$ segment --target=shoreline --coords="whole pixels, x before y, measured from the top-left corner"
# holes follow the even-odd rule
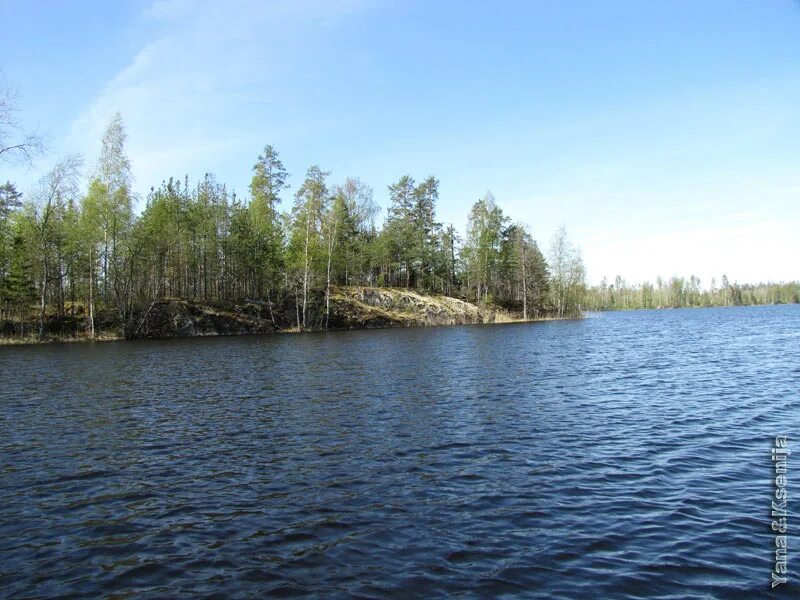
[[[203,338],[245,337],[258,336],[315,334],[352,331],[383,330],[422,328],[442,328],[460,326],[485,326],[515,324],[522,324],[553,321],[565,321],[580,320],[586,317],[582,315],[573,317],[540,317],[532,319],[512,319],[490,322],[439,324],[406,324],[375,326],[347,327],[333,327],[326,329],[309,328],[302,330],[295,327],[276,329],[270,332],[222,333],[209,333],[190,335],[176,335],[141,337],[129,339],[120,334],[113,334],[105,333],[92,338],[88,336],[72,336],[64,337],[54,336],[40,339],[36,336],[20,338],[12,337],[0,337],[0,347],[75,344],[87,344],[115,342],[152,341]]]
[[[158,339],[311,333],[334,331],[542,321],[554,319],[552,308],[546,305],[534,308],[530,313],[536,318],[522,319],[522,312],[495,305],[478,305],[459,298],[441,295],[428,295],[409,289],[332,286],[330,298],[318,293],[311,296],[308,311],[304,313],[305,326],[299,327],[300,314],[294,298],[286,297],[275,303],[257,299],[242,299],[235,301],[204,301],[188,298],[165,298],[152,302],[146,311],[130,315],[127,327],[116,319],[106,318],[96,330],[97,336],[92,338],[83,330],[84,324],[80,315],[67,320],[54,317],[45,320],[44,337],[40,340],[33,316],[26,324],[27,337],[14,337],[13,332],[21,328],[20,324],[4,323],[3,328],[12,336],[0,338],[0,345],[26,345],[54,343],[87,343],[128,339]]]
[[[684,306],[669,306],[647,307],[616,308],[604,309],[585,309],[583,313],[609,313],[626,312],[649,311],[669,311],[699,309],[727,309],[778,306],[792,306],[800,304],[795,302],[775,302],[773,303],[762,303],[730,305],[706,305]]]
[[[778,303],[774,304],[758,304],[746,305],[637,308],[602,310],[585,310],[579,316],[565,317],[544,316],[530,319],[514,318],[505,312],[499,320],[489,320],[477,322],[428,323],[405,321],[392,324],[368,324],[322,328],[313,328],[299,329],[295,327],[276,328],[270,331],[224,332],[210,332],[181,335],[153,335],[129,338],[117,332],[104,332],[91,339],[88,335],[66,336],[48,336],[40,340],[38,336],[14,337],[0,337],[0,347],[75,344],[88,344],[127,341],[150,340],[166,340],[200,338],[207,337],[215,338],[278,335],[318,334],[332,332],[352,331],[450,327],[455,326],[474,326],[535,323],[553,321],[570,321],[586,319],[590,314],[673,310],[692,309],[729,308],[740,308],[770,306],[789,306],[793,303]]]

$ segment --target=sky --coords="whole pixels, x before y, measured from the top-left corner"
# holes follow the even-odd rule
[[[470,205],[489,190],[509,218],[526,224],[545,251],[560,224],[583,253],[590,284],[619,275],[631,283],[696,274],[706,287],[723,275],[737,282],[800,280],[800,2],[791,0],[604,1],[334,0],[252,0],[58,1],[0,0],[0,68],[4,83],[16,90],[20,121],[48,137],[50,151],[30,168],[0,166],[0,179],[10,179],[25,191],[64,154],[81,153],[88,173],[97,160],[102,133],[113,113],[120,111],[128,132],[127,148],[141,205],[150,188],[171,176],[197,181],[207,172],[245,196],[253,164],[266,143],[278,149],[296,190],[312,163],[330,172],[332,184],[354,175],[374,188],[378,204],[388,205],[387,186],[405,173],[419,180],[433,174],[440,179],[439,219],[464,231]],[[291,205],[291,189],[282,204]]]

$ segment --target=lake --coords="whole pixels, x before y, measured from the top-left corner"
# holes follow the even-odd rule
[[[769,513],[774,473],[770,452],[776,434],[800,434],[800,305],[601,313],[576,321],[519,324],[0,348],[0,598],[86,597],[143,598],[382,597],[748,598],[768,596],[775,549]],[[800,573],[800,545],[789,545],[789,572]],[[790,498],[796,480],[790,464]]]

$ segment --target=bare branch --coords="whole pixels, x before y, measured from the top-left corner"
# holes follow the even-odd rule
[[[30,165],[35,157],[45,152],[46,145],[42,137],[36,132],[25,132],[17,116],[17,94],[6,85],[0,77],[0,160],[9,163]]]

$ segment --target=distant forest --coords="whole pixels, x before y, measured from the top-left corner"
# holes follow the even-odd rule
[[[659,277],[655,284],[648,282],[637,285],[629,285],[618,276],[611,285],[604,279],[600,285],[589,288],[582,298],[584,309],[597,311],[666,308],[757,305],[776,304],[800,304],[800,282],[780,283],[743,284],[731,283],[724,274],[718,283],[714,278],[707,289],[702,288],[700,279],[694,276],[688,278],[674,277],[666,281]]]
[[[436,220],[440,182],[433,176],[418,181],[405,174],[388,187],[390,204],[384,216],[374,200],[372,189],[355,177],[333,184],[327,171],[311,165],[299,187],[289,195],[288,175],[274,147],[267,145],[254,163],[247,197],[235,195],[208,173],[196,182],[171,178],[150,191],[140,214],[134,214],[133,177],[125,149],[126,132],[120,115],[114,116],[102,137],[100,157],[84,190],[81,185],[83,165],[79,157],[66,157],[42,178],[37,188],[24,197],[10,181],[0,187],[0,322],[5,335],[44,334],[47,322],[69,320],[75,332],[94,336],[98,329],[115,328],[127,336],[154,303],[163,298],[188,298],[209,302],[255,299],[292,314],[299,330],[315,328],[335,286],[399,287],[456,297],[517,312],[522,319],[577,316],[585,309],[591,310],[798,302],[798,284],[739,286],[723,281],[721,287],[702,292],[696,278],[631,287],[620,281],[587,289],[582,255],[561,228],[553,237],[545,255],[524,224],[510,220],[488,192],[471,206],[465,236]],[[15,144],[0,133],[0,159],[28,160],[41,148],[37,137],[28,137]],[[0,103],[0,115],[10,123],[12,106]]]

